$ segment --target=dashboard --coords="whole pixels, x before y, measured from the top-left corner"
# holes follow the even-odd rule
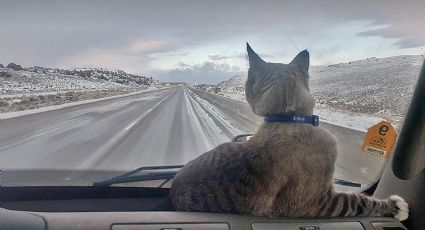
[[[162,188],[133,188],[111,187],[32,187],[8,188],[2,187],[0,191],[0,230],[24,229],[33,230],[77,229],[104,230],[197,230],[282,230],[335,230],[339,229],[348,230],[399,230],[406,229],[400,222],[393,218],[379,217],[375,218],[369,217],[339,218],[274,218],[229,214],[190,212],[180,212],[174,211],[168,199],[168,189]]]
[[[17,229],[29,229],[33,230],[60,229],[121,230],[218,230],[234,230],[241,229],[252,230],[287,230],[335,230],[339,229],[348,230],[400,230],[405,229],[401,223],[392,218],[337,218],[315,219],[281,218],[272,218],[225,214],[209,213],[169,212],[69,212],[65,213],[43,212],[35,212],[13,211],[4,209],[0,209],[0,229],[4,230]]]

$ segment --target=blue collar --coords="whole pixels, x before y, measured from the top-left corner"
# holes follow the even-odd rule
[[[311,124],[314,126],[318,126],[319,124],[319,116],[315,115],[309,116],[298,115],[286,114],[280,114],[276,115],[268,115],[264,117],[264,121],[269,122],[290,122],[307,123]]]

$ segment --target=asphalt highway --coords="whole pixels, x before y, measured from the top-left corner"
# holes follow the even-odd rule
[[[252,122],[223,106],[214,98],[185,87],[176,87],[146,92],[128,96],[68,107],[50,111],[0,120],[0,181],[1,185],[83,185],[143,166],[183,164],[221,143],[229,141],[235,135],[255,132],[258,122]],[[340,153],[338,158],[335,176],[343,179],[347,179],[366,184],[374,180],[384,164],[384,159],[359,152],[364,133],[349,129],[323,123],[321,125],[337,136],[340,143]]]

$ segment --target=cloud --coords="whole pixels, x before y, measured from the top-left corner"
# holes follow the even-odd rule
[[[114,48],[106,48],[102,49],[98,48],[91,48],[75,54],[58,64],[61,67],[69,68],[76,67],[91,67],[114,68],[123,69],[131,73],[145,73],[150,70],[152,61],[156,59],[153,55],[165,52],[170,52],[176,49],[174,45],[165,41],[149,40],[139,40],[122,47]]]
[[[256,52],[262,59],[266,59],[274,57],[273,56],[269,54],[261,52],[257,52],[256,50]],[[240,54],[233,56],[236,58],[240,58],[245,60],[248,61],[248,58],[247,53],[238,53]]]
[[[142,73],[146,73],[150,68],[150,64],[154,59],[143,55],[137,56],[116,52],[110,52],[107,50],[96,50],[92,49],[77,54],[65,60],[58,65],[62,68],[85,67],[108,68],[115,68],[123,70],[127,72],[137,74]]]
[[[217,64],[210,62],[205,62],[205,63],[188,67],[182,68],[178,68],[166,71],[161,71],[154,74],[161,80],[166,82],[169,81],[183,82],[192,83],[198,83],[215,84],[222,81],[229,79],[234,76],[243,73],[239,68],[235,67],[225,64]]]
[[[59,67],[75,65],[100,65],[104,67],[120,66],[126,71],[160,71],[175,68],[177,63],[182,62],[190,66],[206,61],[243,67],[246,55],[244,44],[248,40],[262,57],[269,61],[282,62],[289,61],[298,52],[306,48],[310,49],[314,64],[332,63],[363,58],[369,56],[396,55],[402,53],[407,54],[406,48],[413,54],[425,45],[425,32],[422,28],[425,20],[425,0],[400,1],[396,0],[358,0],[354,1],[338,0],[305,0],[293,1],[271,0],[259,1],[255,0],[215,1],[181,0],[177,1],[159,0],[122,0],[62,1],[41,0],[37,1],[3,1],[0,8],[0,63],[16,62],[25,66],[38,65],[53,67]]]
[[[176,65],[181,68],[186,68],[191,66],[187,64],[181,61]]]
[[[231,58],[227,56],[218,55],[216,54],[214,55],[208,55],[209,59],[214,60],[221,60]]]
[[[176,49],[176,47],[168,42],[163,41],[147,40],[141,40],[133,43],[128,47],[121,51],[125,52],[123,53],[136,54],[152,54],[164,52],[168,52]]]
[[[387,38],[397,39],[396,44],[400,49],[420,47],[425,45],[425,30],[417,28],[410,28],[410,26],[399,27],[391,26],[387,26],[389,27],[377,29],[365,31],[357,34],[363,36],[378,36],[382,37]]]

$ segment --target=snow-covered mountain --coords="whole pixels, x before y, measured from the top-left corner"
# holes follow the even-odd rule
[[[246,76],[243,76],[237,75],[226,81],[221,82],[218,84],[217,85],[218,88],[223,90],[224,92],[229,93],[240,94],[244,94],[245,90],[244,85],[246,80]]]
[[[152,77],[148,77],[130,74],[118,69],[93,68],[85,68],[63,69],[56,69],[46,68],[35,66],[27,69],[29,71],[39,73],[54,73],[68,75],[78,76],[85,79],[99,80],[103,80],[128,85],[134,84],[137,85],[149,85],[155,81]]]
[[[310,88],[318,107],[323,106],[359,113],[376,114],[384,116],[391,115],[401,116],[404,115],[414,89],[425,55],[405,55],[383,58],[376,58],[374,57],[361,60],[324,66],[312,66],[310,69]],[[213,86],[207,85],[196,86],[200,89],[237,99],[243,100],[244,94],[244,90],[245,76],[237,76]]]
[[[310,85],[311,90],[318,104],[324,104],[334,108],[363,113],[378,114],[388,114],[401,116],[405,114],[408,105],[418,78],[422,64],[424,60],[424,56],[418,55],[407,55],[383,58],[370,58],[362,60],[326,66],[315,66],[311,68],[310,74],[311,78]]]
[[[246,80],[246,76],[237,75],[226,81],[223,81],[215,85],[202,84],[194,86],[195,88],[208,92],[217,94],[223,96],[232,98],[236,100],[245,101],[245,89],[244,85]]]
[[[0,66],[0,94],[11,93],[36,92],[43,92],[60,91],[73,90],[106,89],[126,87],[148,86],[157,82],[152,77],[148,77],[125,73],[123,70],[114,70],[91,68],[68,69],[57,69],[34,66],[29,68],[23,68],[20,66],[12,63],[6,66],[6,68]]]

